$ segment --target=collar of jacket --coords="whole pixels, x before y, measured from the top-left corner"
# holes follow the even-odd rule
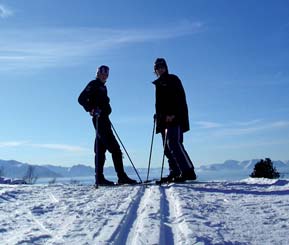
[[[99,78],[96,78],[95,81],[98,86],[105,86],[105,82],[104,84]]]
[[[152,83],[155,85],[159,85],[170,75],[168,74],[170,73],[166,72],[164,73],[154,81]]]

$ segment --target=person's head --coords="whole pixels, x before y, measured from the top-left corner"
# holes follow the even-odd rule
[[[168,73],[168,67],[166,62],[164,58],[157,58],[155,62],[154,63],[154,71],[157,76],[160,76],[165,73]]]
[[[105,83],[109,75],[109,67],[105,65],[101,65],[101,66],[97,68],[97,70],[96,77],[102,81],[104,83]]]

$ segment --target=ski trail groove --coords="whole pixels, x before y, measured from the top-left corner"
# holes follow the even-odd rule
[[[151,188],[146,188],[142,197],[137,211],[137,215],[131,230],[130,230],[126,244],[159,244],[160,236],[160,228],[159,230],[161,220],[160,203],[160,194],[159,187],[149,187]]]
[[[195,239],[193,238],[195,237],[188,237],[193,234],[192,233],[192,232],[189,227],[188,227],[186,218],[181,207],[181,202],[178,195],[176,193],[174,189],[174,188],[169,187],[169,188],[163,190],[166,192],[170,213],[170,217],[169,222],[172,226],[171,230],[174,235],[175,233],[174,239],[174,243],[177,244],[184,244],[188,245],[193,244],[197,244]],[[186,241],[190,241],[191,242],[186,242]]]
[[[175,238],[175,242],[178,243],[180,242],[178,241],[185,241],[186,239],[184,232],[183,234],[184,229],[183,224],[187,223],[183,220],[182,213],[179,207],[179,201],[174,194],[174,193],[173,189],[168,189],[167,192],[167,194],[169,198],[169,202],[171,213],[171,221],[173,228],[173,233],[176,234]]]
[[[170,212],[171,207],[170,202],[171,204],[172,200],[169,200],[166,193],[166,188],[162,187],[159,187],[160,191],[161,199],[160,203],[161,215],[160,237],[160,239],[159,244],[166,245],[173,245],[174,243],[174,234],[172,227],[170,226],[171,220],[171,210]]]
[[[119,226],[117,228],[113,233],[108,241],[107,240],[108,244],[122,245],[126,243],[128,236],[127,230],[131,230],[133,226],[134,221],[137,219],[137,210],[139,206],[145,190],[145,186],[141,186],[135,197],[135,200],[132,201],[128,208],[126,213],[121,221]]]

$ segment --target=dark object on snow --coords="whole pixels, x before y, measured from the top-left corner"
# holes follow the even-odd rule
[[[14,180],[9,178],[1,177],[0,178],[0,184],[16,185],[21,184],[19,185],[23,184],[27,184],[28,183],[24,180],[18,179],[14,179]]]
[[[264,178],[275,179],[280,177],[280,175],[277,171],[275,167],[273,167],[273,164],[270,158],[266,158],[265,160],[261,159],[260,161],[256,163],[252,174],[251,173],[250,177],[257,178]]]

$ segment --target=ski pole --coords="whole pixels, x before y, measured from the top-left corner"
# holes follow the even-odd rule
[[[95,142],[95,169],[96,177],[95,188],[98,188],[99,184],[99,173],[98,175],[99,161],[98,163],[99,159],[98,158],[99,156],[98,151],[99,153],[98,144],[98,124],[99,112],[97,112],[94,114],[95,122],[95,131],[96,135]]]
[[[142,183],[142,179],[140,178],[139,174],[132,161],[126,149],[117,133],[112,123],[111,124],[112,128],[119,141],[123,148],[128,158],[136,173],[140,181],[140,183]]]
[[[165,133],[163,147],[164,149],[163,153],[162,162],[161,173],[160,182],[159,182],[161,186],[163,173],[164,165],[165,153],[165,149],[167,142],[167,129],[165,129]]]
[[[156,123],[156,119],[154,116],[154,120],[153,129],[151,143],[149,157],[148,166],[147,175],[146,182],[148,182],[150,169],[151,161],[152,151],[154,138],[155,130]]]

